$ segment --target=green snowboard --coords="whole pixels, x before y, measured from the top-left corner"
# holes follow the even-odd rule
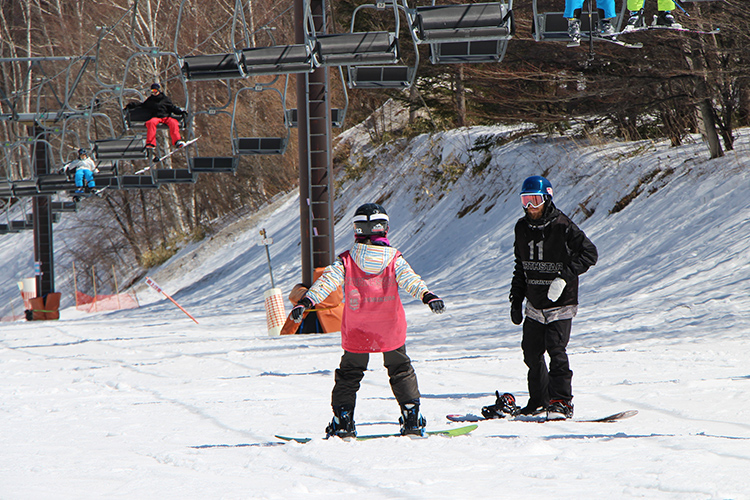
[[[454,428],[435,431],[426,431],[425,436],[434,435],[440,435],[449,437],[463,435],[469,433],[478,427],[477,423],[470,425]],[[387,433],[385,434],[361,435],[356,437],[356,441],[361,441],[380,438],[393,437],[400,437],[401,433]],[[302,437],[294,437],[275,435],[276,438],[286,441],[294,441],[300,443],[306,443],[312,440],[314,438]]]

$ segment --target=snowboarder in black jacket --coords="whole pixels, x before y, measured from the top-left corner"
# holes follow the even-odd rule
[[[146,144],[146,149],[154,149],[156,146],[156,129],[159,124],[165,124],[168,128],[173,145],[179,148],[183,146],[185,142],[181,139],[178,120],[172,117],[172,114],[182,116],[186,115],[186,111],[173,104],[170,98],[161,92],[161,86],[157,83],[151,84],[151,94],[146,100],[141,103],[129,103],[125,109],[130,109],[139,108],[149,112],[150,117],[145,123],[147,131]]]
[[[577,314],[578,298],[578,277],[596,263],[598,256],[597,249],[580,228],[552,203],[553,192],[551,183],[542,176],[531,176],[524,181],[521,191],[521,199],[525,214],[515,225],[515,241],[514,246],[515,262],[510,295],[512,322],[517,325],[523,323],[522,349],[528,370],[528,387],[530,398],[526,407],[520,411],[524,414],[535,414],[546,410],[548,419],[563,419],[572,417],[573,412],[571,380],[572,376],[566,349],[571,334],[572,318]],[[545,352],[550,356],[549,371],[544,356]],[[522,309],[526,298],[525,319]]]

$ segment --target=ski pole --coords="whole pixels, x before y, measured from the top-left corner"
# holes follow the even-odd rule
[[[269,246],[273,243],[273,239],[267,237],[266,231],[264,228],[260,230],[260,234],[262,237],[260,244],[264,245],[265,247],[267,258],[271,283],[271,288],[275,288],[274,278],[273,275],[270,254]]]
[[[675,4],[687,17],[691,17],[689,13],[686,10],[680,3],[678,0],[673,0]]]
[[[146,283],[158,292],[162,294],[173,303],[197,324],[199,322],[191,315],[181,306],[170,296],[161,289],[150,277],[146,277]]]

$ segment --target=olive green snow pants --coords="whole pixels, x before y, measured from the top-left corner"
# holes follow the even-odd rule
[[[658,11],[669,11],[674,10],[676,6],[673,0],[658,0],[657,5]],[[632,12],[641,10],[644,6],[645,0],[627,0],[627,6],[628,10]]]

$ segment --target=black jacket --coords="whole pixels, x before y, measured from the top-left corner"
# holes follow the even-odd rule
[[[169,97],[162,93],[149,96],[145,101],[135,106],[128,105],[128,107],[137,107],[144,110],[148,110],[151,114],[151,118],[157,117],[162,118],[171,116],[171,114],[182,115],[183,113],[182,109],[173,104]]]
[[[515,262],[510,297],[511,303],[518,308],[525,297],[535,309],[543,309],[578,304],[578,275],[582,274],[597,262],[598,254],[596,247],[576,225],[566,215],[556,208],[550,199],[547,203],[544,214],[539,220],[533,220],[526,216],[518,220],[515,226],[515,241],[514,246]],[[566,281],[565,289],[559,299],[553,303],[547,297],[549,283],[558,276]]]

